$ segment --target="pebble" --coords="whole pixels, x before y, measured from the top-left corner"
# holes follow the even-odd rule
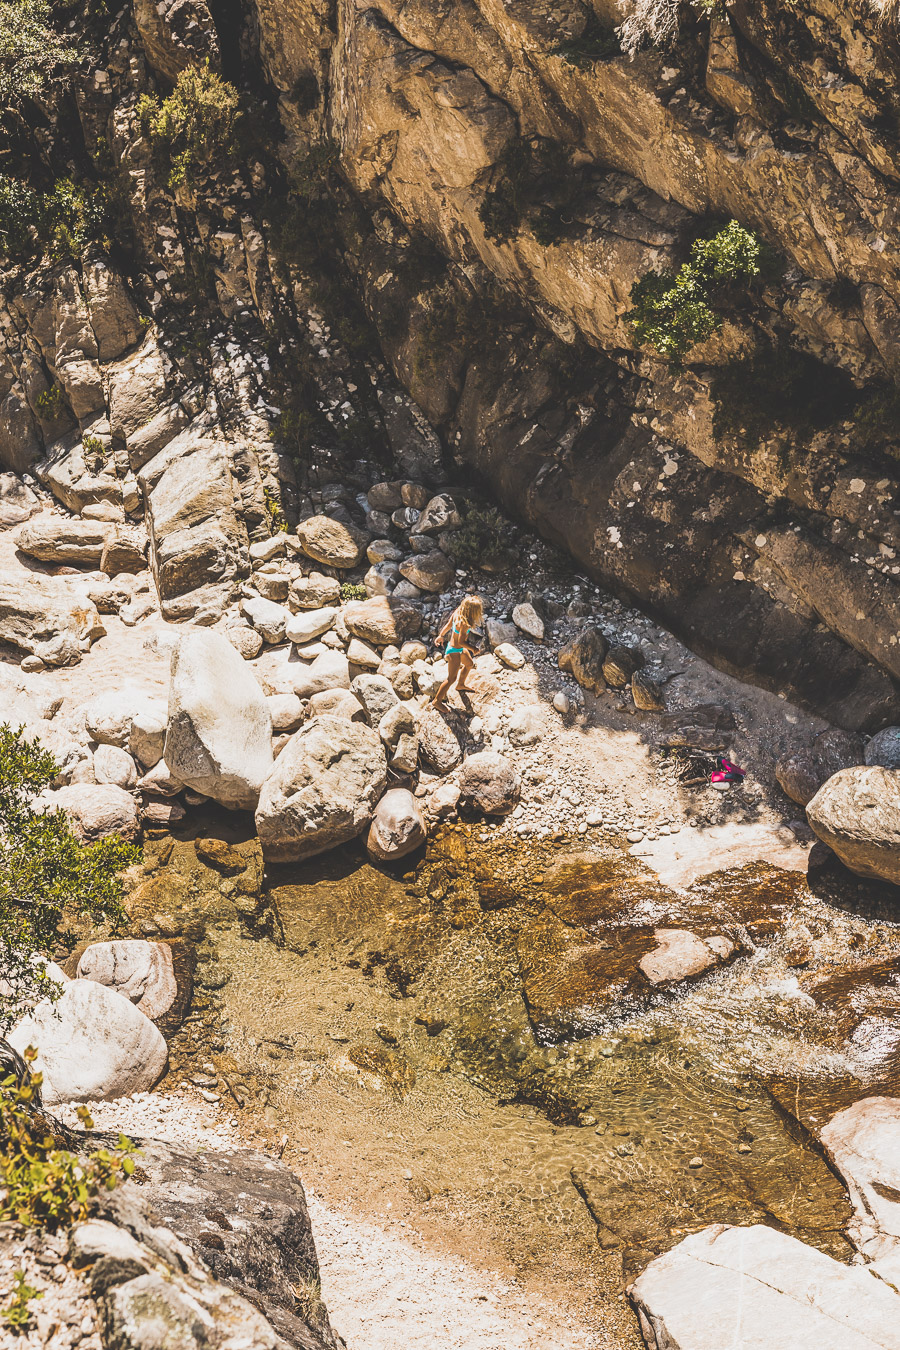
[[[628,842],[634,844],[642,842],[645,836],[642,830],[633,829],[627,832],[626,838]]]
[[[693,1169],[699,1168],[704,1165],[703,1159],[698,1155],[689,1160],[688,1166]]]
[[[220,1095],[205,1088],[199,1088],[198,1090],[201,1097],[207,1102],[211,1104],[219,1103],[220,1099]]]

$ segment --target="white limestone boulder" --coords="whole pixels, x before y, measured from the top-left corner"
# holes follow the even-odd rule
[[[650,1350],[837,1350],[900,1350],[900,1297],[863,1267],[844,1265],[792,1237],[765,1226],[737,1227],[714,1225],[688,1237],[670,1251],[652,1261],[627,1291],[637,1307],[643,1336]]]
[[[79,960],[76,973],[78,979],[90,980],[115,990],[130,1000],[146,1017],[156,1021],[172,1008],[178,991],[171,950],[167,944],[142,940],[114,940],[92,944],[86,948]]]
[[[255,809],[261,787],[272,768],[272,723],[266,699],[255,677],[233,646],[221,633],[198,628],[183,637],[173,652],[164,761],[172,775],[185,785],[231,809]]]
[[[397,788],[386,792],[377,805],[367,837],[366,846],[370,857],[377,861],[389,862],[403,857],[424,843],[427,833],[425,819],[415,797],[407,789]]]
[[[387,763],[379,734],[365,724],[326,714],[307,722],[288,742],[262,788],[256,813],[257,833],[266,859],[273,862],[297,861],[346,842],[363,832],[386,785]]]
[[[862,1099],[835,1115],[820,1132],[820,1138],[834,1166],[846,1183],[855,1212],[848,1229],[852,1242],[863,1254],[881,1265],[889,1260],[893,1268],[891,1283],[900,1283],[900,1097],[873,1096]]]
[[[43,1074],[42,1098],[49,1107],[62,1102],[112,1099],[150,1089],[164,1072],[167,1059],[166,1041],[150,1019],[124,995],[93,980],[69,980],[56,1003],[44,1000],[9,1032],[8,1040],[20,1054],[31,1044],[39,1051],[33,1068]]]
[[[76,782],[41,797],[50,807],[63,809],[71,820],[73,832],[83,841],[91,841],[115,835],[132,841],[138,834],[138,818],[137,805],[131,793],[116,784]]]
[[[823,784],[807,806],[807,818],[816,835],[831,848],[848,868],[862,876],[900,884],[900,772],[878,766],[841,769]]]

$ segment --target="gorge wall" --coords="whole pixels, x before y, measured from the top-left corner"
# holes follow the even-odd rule
[[[872,730],[900,716],[900,481],[897,464],[900,360],[898,42],[863,0],[742,0],[706,16],[685,6],[675,45],[623,54],[614,29],[627,15],[610,0],[454,0],[293,0],[138,1],[115,14],[66,8],[93,54],[33,105],[11,138],[17,175],[38,186],[62,175],[104,189],[115,217],[107,250],[87,242],[64,259],[10,263],[3,274],[0,457],[12,471],[35,473],[71,512],[114,501],[147,536],[164,615],[212,622],[249,572],[248,545],[269,532],[275,513],[303,514],[306,491],[374,461],[432,480],[473,469],[511,512],[569,551],[593,577],[639,601],[722,666],[791,695],[848,728]],[[726,296],[719,328],[676,364],[637,344],[629,315],[633,283],[650,271],[678,268],[696,238],[733,218],[761,236],[770,254],[763,278]],[[198,179],[177,182],[152,148],[139,96],[169,90],[181,71],[206,60],[242,93],[240,152]]]

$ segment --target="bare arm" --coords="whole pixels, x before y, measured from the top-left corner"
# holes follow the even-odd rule
[[[451,612],[443,626],[437,635],[436,641],[440,641],[448,632],[452,626],[456,611],[455,610]]]

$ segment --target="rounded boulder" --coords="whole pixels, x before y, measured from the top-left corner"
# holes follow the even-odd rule
[[[477,809],[487,814],[505,814],[512,810],[518,802],[520,793],[520,782],[518,773],[510,760],[501,754],[489,750],[465,757],[459,772],[458,780],[461,796],[471,801]]]
[[[818,838],[828,845],[847,867],[859,875],[900,885],[900,773],[877,766],[861,766],[841,770],[821,786],[807,806],[808,821]]]
[[[426,837],[425,819],[413,794],[406,789],[398,788],[387,791],[378,804],[367,837],[366,846],[370,857],[377,861],[389,862],[407,855],[422,844]]]

